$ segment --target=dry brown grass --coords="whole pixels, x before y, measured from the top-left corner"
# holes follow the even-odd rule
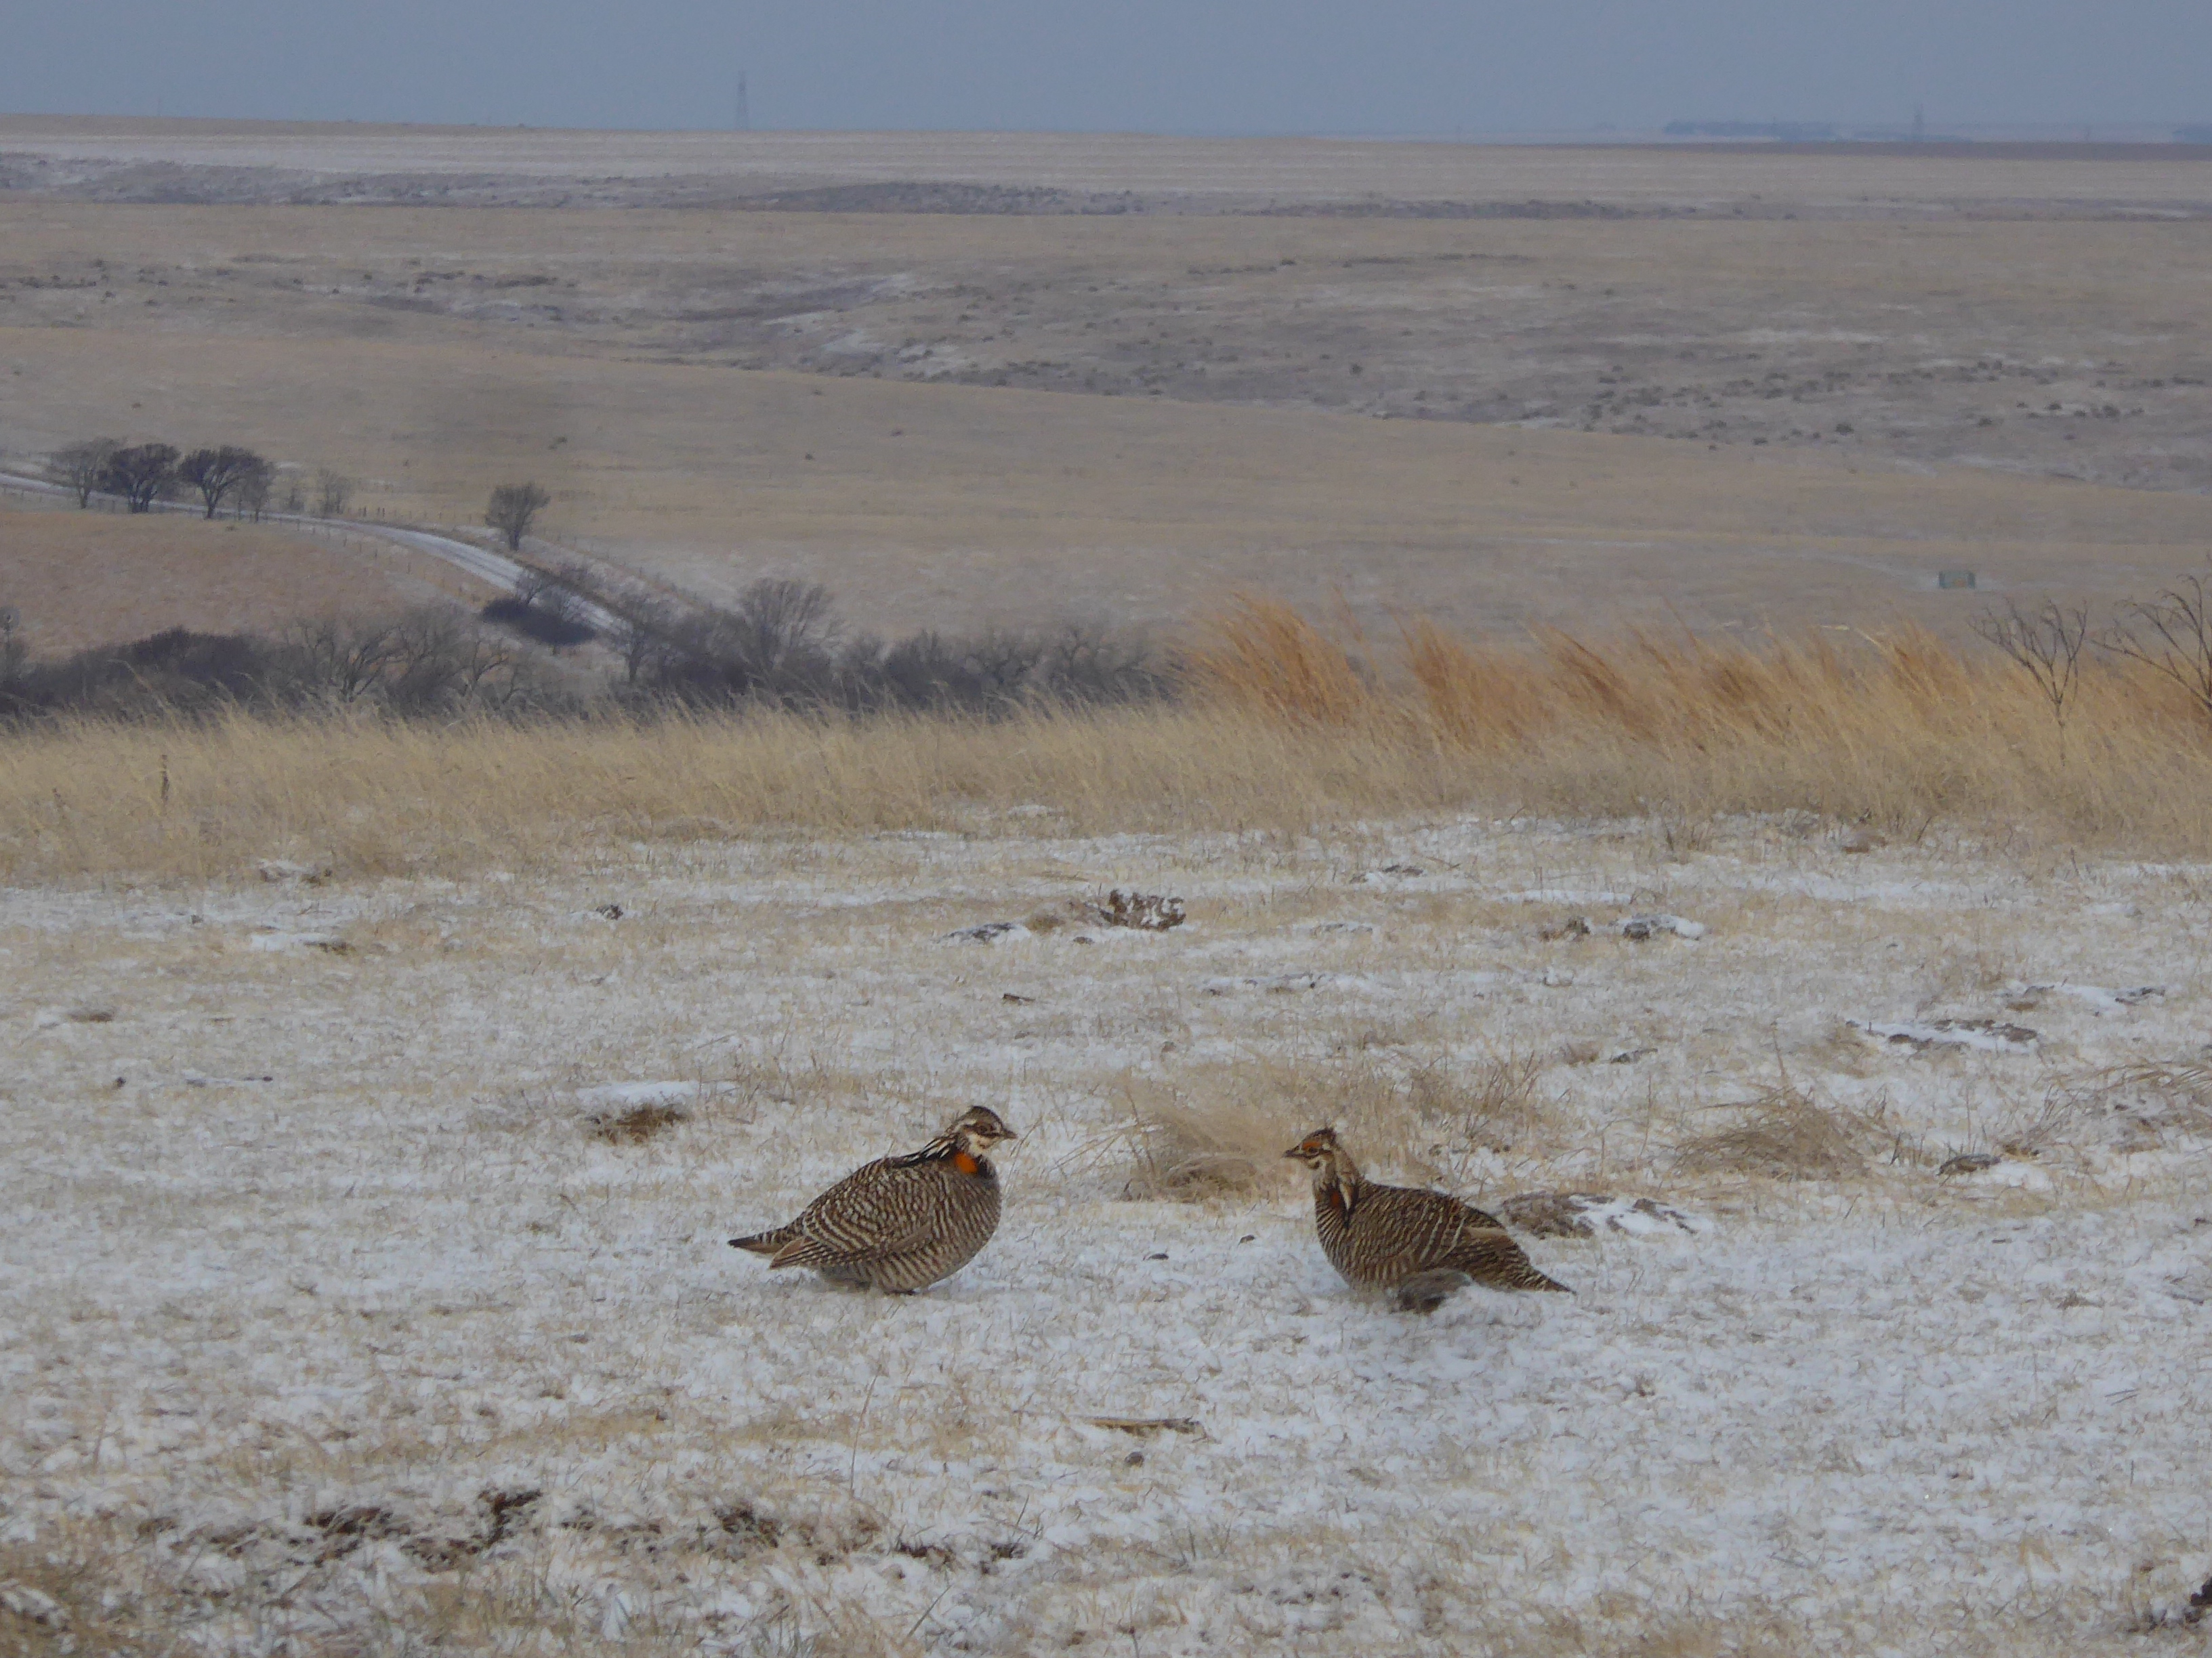
[[[1303,1176],[1282,1155],[1301,1135],[1320,1127],[1339,1127],[1355,1158],[1392,1178],[1446,1179],[1468,1150],[1509,1151],[1538,1134],[1547,1121],[1540,1059],[1506,1052],[1462,1065],[1439,1060],[1391,1062],[1363,1052],[1319,1062],[1256,1051],[1232,1064],[1194,1066],[1170,1082],[1131,1077],[1122,1083],[1133,1169],[1127,1189],[1132,1196],[1188,1200],[1238,1195],[1303,1183]]]
[[[0,497],[0,601],[21,610],[24,636],[35,652],[46,656],[132,639],[177,626],[208,632],[273,631],[295,620],[331,613],[382,614],[447,596],[482,598],[487,591],[428,557],[389,545],[373,554],[270,526],[160,513],[138,516],[48,506],[27,507]]]
[[[1910,835],[1938,821],[2045,824],[2074,838],[2154,842],[2194,851],[2212,844],[2212,729],[2174,688],[2131,665],[2089,672],[2063,732],[2027,677],[1996,656],[1969,653],[1921,631],[1783,637],[1753,647],[1635,632],[1603,645],[1548,631],[1528,647],[1467,644],[1422,622],[1406,629],[1407,689],[1389,689],[1358,671],[1359,641],[1346,647],[1281,604],[1246,598],[1191,655],[1195,683],[1215,701],[1305,728],[1392,734],[1401,746],[1429,748],[1491,804],[1579,815],[1650,814],[1670,823],[1727,813],[1806,810]]]
[[[1881,1129],[1875,1115],[1847,1108],[1825,1106],[1786,1080],[1759,1090],[1750,1100],[1720,1108],[1739,1114],[1729,1125],[1689,1139],[1676,1149],[1676,1166],[1687,1174],[1757,1175],[1776,1179],[1840,1179],[1863,1172]]]
[[[906,717],[855,721],[774,715],[514,726],[222,722],[192,729],[77,724],[0,738],[0,871],[19,878],[125,872],[204,878],[240,874],[267,857],[309,857],[353,875],[573,865],[627,842],[705,842],[763,833],[845,834],[916,829],[1034,834],[1040,804],[1068,831],[1278,829],[1449,811],[1651,819],[1684,847],[1723,815],[1808,811],[1912,837],[1936,824],[2194,855],[2212,849],[2212,731],[2172,686],[2140,670],[2104,668],[2087,677],[2063,737],[2025,675],[1913,631],[1838,646],[1814,637],[1750,647],[1633,635],[1604,647],[1553,634],[1526,649],[1467,646],[1423,626],[1407,634],[1408,685],[1392,687],[1286,606],[1247,599],[1189,655],[1189,701],[1177,706],[1091,714],[1036,713],[999,722]]]

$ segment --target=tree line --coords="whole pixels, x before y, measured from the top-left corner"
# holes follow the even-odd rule
[[[283,495],[275,495],[283,469],[248,447],[228,444],[185,451],[160,440],[129,446],[112,438],[91,438],[67,444],[47,458],[47,479],[73,492],[80,508],[89,509],[97,496],[120,500],[132,514],[149,513],[159,504],[196,491],[209,519],[227,507],[258,521],[270,509],[299,513],[312,507],[320,517],[343,516],[356,489],[352,479],[325,468],[317,473],[311,486],[304,477],[287,478]]]

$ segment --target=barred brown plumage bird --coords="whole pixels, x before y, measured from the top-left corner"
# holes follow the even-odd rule
[[[994,1111],[979,1106],[967,1111],[919,1151],[878,1159],[849,1175],[815,1199],[792,1223],[756,1235],[729,1239],[730,1246],[769,1257],[770,1267],[808,1266],[832,1282],[911,1294],[950,1276],[975,1255],[993,1236],[1000,1216],[1000,1196],[996,1174],[986,1154],[994,1144],[1017,1138]]]
[[[1365,1180],[1329,1127],[1316,1131],[1284,1155],[1306,1163],[1313,1180],[1318,1239],[1333,1266],[1355,1288],[1395,1291],[1401,1309],[1427,1313],[1469,1282],[1501,1289],[1569,1292],[1534,1267],[1520,1246],[1495,1218],[1443,1193],[1390,1186]]]

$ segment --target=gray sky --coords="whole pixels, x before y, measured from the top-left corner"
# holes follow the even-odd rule
[[[1930,123],[2212,123],[2212,4],[2203,0],[9,0],[0,9],[0,107],[10,112],[129,113],[653,128],[728,126],[738,67],[748,72],[755,127],[1437,133],[1656,125],[1675,118],[1902,122],[1922,103]]]

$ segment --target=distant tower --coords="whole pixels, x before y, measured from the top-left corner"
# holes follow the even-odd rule
[[[1911,141],[1917,143],[1925,141],[1924,105],[1916,104],[1914,111],[1911,129]]]
[[[742,70],[738,78],[735,104],[735,116],[733,131],[743,132],[750,131],[748,90],[745,74]]]

